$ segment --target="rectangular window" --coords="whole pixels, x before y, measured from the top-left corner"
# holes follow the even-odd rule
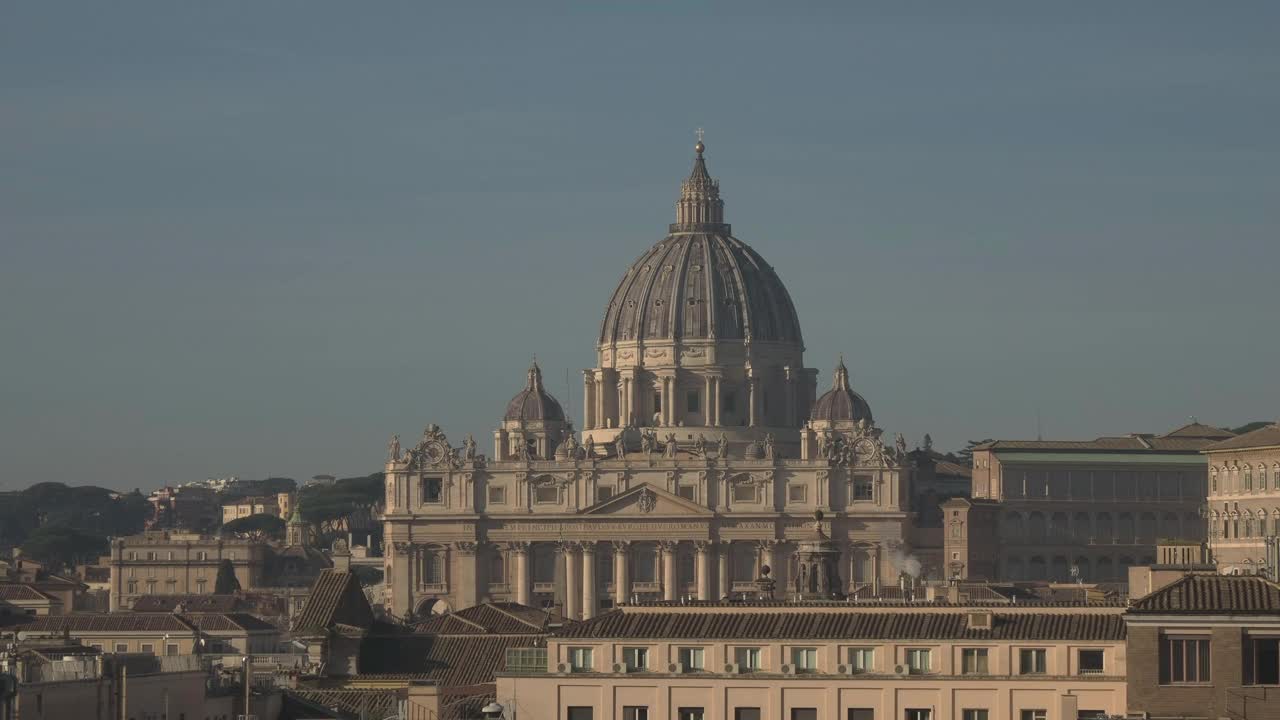
[[[791,720],[817,720],[817,708],[792,708],[790,715]]]
[[[1081,649],[1078,654],[1079,675],[1100,675],[1104,673],[1104,651],[1095,649]]]
[[[116,643],[114,646],[114,651],[117,653],[128,653],[128,643]]]
[[[744,648],[740,647],[735,649],[734,654],[734,661],[742,671],[756,671],[761,669],[761,652],[760,648]]]
[[[661,414],[662,410],[662,392],[653,392],[653,406],[655,415]]]
[[[817,672],[817,652],[816,648],[791,648],[791,660],[797,672],[806,673]]]
[[[678,649],[678,662],[681,663],[686,671],[694,671],[704,669],[704,648],[699,648],[686,647]]]
[[[727,414],[736,413],[736,395],[732,392],[726,392],[723,396],[723,411]]]
[[[904,720],[932,720],[932,709],[906,709],[904,713]]]
[[[868,475],[855,475],[852,482],[853,490],[853,499],[856,501],[869,501],[873,499],[873,483],[872,476]]]
[[[613,497],[614,493],[614,487],[610,485],[597,486],[596,499],[597,502],[603,502]]]
[[[1246,664],[1245,683],[1251,685],[1280,685],[1280,638],[1270,637],[1248,637],[1245,644]]]
[[[572,671],[577,672],[591,671],[593,668],[593,648],[569,648],[568,652],[570,665]]]
[[[847,720],[875,720],[875,712],[873,708],[849,708],[847,715]]]
[[[593,720],[593,708],[589,706],[569,706],[567,709],[567,720]]]
[[[988,720],[989,714],[987,709],[964,709],[962,712],[962,720]]]
[[[1045,674],[1046,670],[1047,654],[1045,649],[1021,649],[1019,653],[1020,662],[1019,660],[1020,674]]]
[[[623,706],[623,716],[622,720],[648,720],[648,706]]]
[[[534,491],[534,497],[535,503],[542,504],[555,504],[559,502],[559,488],[552,484],[544,484],[536,487]]]
[[[931,672],[931,650],[927,648],[913,648],[905,650],[905,657],[907,666],[911,674],[919,674]]]
[[[738,503],[753,503],[757,502],[757,490],[755,485],[751,483],[739,483],[734,485],[733,490],[733,502]]]
[[[848,652],[848,660],[850,665],[855,673],[865,673],[874,671],[874,648],[851,648]]]
[[[989,673],[988,664],[988,649],[984,648],[964,648],[962,651],[962,674],[976,674],[985,675]]]
[[[1193,684],[1210,682],[1210,643],[1209,639],[1191,638],[1162,637],[1160,648],[1160,684]]]
[[[629,671],[636,671],[648,669],[648,648],[640,647],[623,648],[623,661]]]
[[[761,711],[759,707],[740,707],[735,709],[734,716],[734,720],[761,720]]]
[[[687,391],[687,412],[695,413],[700,411],[699,393],[696,391]]]
[[[127,582],[127,594],[137,594],[138,590],[137,582],[132,580]]]
[[[165,651],[165,656],[176,656],[180,654],[179,650],[179,645],[175,643],[166,644]]]
[[[90,647],[100,652],[102,652],[104,648],[103,644],[98,643],[94,643],[96,644],[91,644]]]
[[[803,485],[790,485],[788,488],[788,502],[793,503],[802,503],[806,502],[807,494],[807,487]]]
[[[692,485],[679,485],[677,488],[677,493],[679,497],[692,501],[695,500],[696,491],[696,487]]]
[[[422,503],[441,503],[443,499],[442,492],[442,482],[441,478],[422,478],[421,484],[422,498]]]
[[[505,486],[490,486],[487,491],[487,500],[489,505],[506,505],[506,490]]]
[[[679,707],[677,715],[677,720],[704,720],[704,709],[701,707]]]
[[[1020,711],[1020,720],[1047,720],[1047,711],[1043,709],[1025,709]]]
[[[140,646],[140,652],[154,654],[154,644],[150,643],[142,643]]]

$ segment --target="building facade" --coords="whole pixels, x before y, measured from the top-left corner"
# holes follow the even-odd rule
[[[799,321],[789,295],[775,272],[757,253],[730,233],[716,181],[708,175],[700,142],[667,235],[628,267],[607,306],[596,342],[598,366],[584,371],[583,430],[575,432],[559,402],[546,391],[536,362],[494,433],[492,455],[480,455],[472,437],[455,448],[435,424],[404,452],[394,437],[386,466],[385,543],[390,610],[397,618],[492,600],[556,608],[570,618],[592,617],[599,609],[633,599],[718,598],[749,588],[768,565],[780,593],[797,588],[795,551],[816,510],[824,512],[823,531],[841,547],[839,590],[896,582],[909,556],[910,503],[914,466],[901,435],[887,443],[865,400],[851,388],[843,361],[837,366],[830,391],[817,398],[817,372],[805,366]]]
[[[713,604],[692,606],[626,607],[562,629],[547,639],[544,668],[511,664],[498,676],[496,701],[516,708],[524,720],[819,720],[1069,720],[1120,715],[1126,710],[1126,647],[1122,607],[993,607],[940,604],[851,606],[839,604]]]
[[[113,540],[109,557],[103,559],[110,568],[110,608],[112,612],[130,608],[135,599],[144,595],[169,594],[213,594],[219,565],[224,559],[231,562],[241,589],[262,588],[270,550],[266,543],[220,539],[198,534],[155,531]]]
[[[1128,654],[1128,711],[1154,718],[1280,720],[1280,585],[1257,576],[1226,576],[1193,573],[1136,601],[1126,614]]]
[[[1267,538],[1280,537],[1280,424],[1273,424],[1209,446],[1204,451],[1208,459],[1209,486],[1207,496],[1210,535],[1209,542],[1212,557],[1223,571],[1251,574],[1267,567]]]
[[[961,507],[946,519],[946,553],[951,573],[969,577],[970,568],[986,559],[971,551],[997,549],[993,571],[1000,580],[1068,580],[1074,577],[1088,581],[1124,583],[1129,566],[1154,564],[1158,540],[1203,540],[1206,524],[1201,515],[1208,480],[1202,450],[1232,433],[1195,422],[1161,436],[1138,434],[1085,441],[992,441],[973,449],[973,512],[995,514],[996,523],[967,521]],[[978,538],[984,531],[995,537]]]

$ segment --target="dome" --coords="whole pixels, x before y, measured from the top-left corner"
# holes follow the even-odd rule
[[[529,369],[526,387],[509,401],[504,417],[504,421],[563,421],[565,417],[561,406],[555,398],[545,391],[539,366],[534,362]]]
[[[792,300],[775,271],[751,248],[730,234],[730,226],[724,223],[718,184],[707,172],[700,142],[692,173],[683,183],[677,207],[677,222],[671,225],[669,234],[638,258],[627,270],[613,294],[605,312],[599,343],[641,340],[721,339],[802,344],[800,325]]]
[[[835,423],[842,422],[857,422],[864,419],[869,425],[875,423],[869,405],[863,397],[850,388],[847,369],[841,359],[835,370],[833,388],[825,393],[815,402],[811,415],[811,420]]]

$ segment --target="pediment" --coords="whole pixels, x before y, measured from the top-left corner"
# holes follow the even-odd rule
[[[657,516],[713,516],[711,511],[691,501],[673,494],[662,488],[644,482],[609,499],[585,509],[582,514],[593,515]]]

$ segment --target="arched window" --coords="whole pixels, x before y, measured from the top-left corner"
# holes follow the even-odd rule
[[[757,574],[755,549],[744,543],[735,543],[732,547],[732,559],[733,581],[744,582],[755,580]]]
[[[1244,492],[1253,492],[1253,472],[1251,466],[1246,466],[1243,471],[1244,483]]]
[[[1132,514],[1128,513],[1123,513],[1119,515],[1117,526],[1117,542],[1121,544],[1132,544],[1135,540],[1135,523]]]
[[[1058,512],[1052,515],[1050,519],[1050,536],[1056,541],[1064,541],[1070,538],[1068,519],[1066,513]]]
[[[1098,543],[1107,544],[1114,542],[1114,530],[1111,514],[1104,512],[1097,514],[1095,535]]]
[[[1167,539],[1184,538],[1181,532],[1177,515],[1173,513],[1165,513],[1163,517],[1161,528],[1161,535]]]
[[[1150,543],[1155,541],[1157,533],[1157,522],[1155,513],[1145,512],[1139,518],[1139,533],[1140,541]]]
[[[489,583],[494,584],[501,584],[506,582],[506,571],[505,558],[501,553],[495,551],[490,558],[489,569]]]
[[[1210,481],[1210,493],[1216,495],[1219,491],[1218,471],[1215,467],[1211,472]]]
[[[1042,542],[1045,540],[1047,531],[1046,522],[1044,515],[1037,511],[1030,514],[1028,518],[1028,527],[1029,537],[1032,542]]]
[[[1053,556],[1051,563],[1051,575],[1050,579],[1061,582],[1066,582],[1069,578],[1069,562],[1065,556]]]
[[[1254,537],[1254,519],[1251,514],[1246,514],[1244,521],[1244,531],[1242,537],[1249,538]]]
[[[678,575],[677,582],[681,585],[689,584],[695,582],[695,559],[692,553],[682,548],[677,552],[678,562],[677,560]]]
[[[1093,580],[1093,576],[1091,570],[1090,562],[1088,558],[1084,556],[1078,556],[1074,561],[1074,565],[1077,569],[1079,573],[1079,578],[1083,581],[1089,581]]]
[[[1091,518],[1087,513],[1079,512],[1074,517],[1074,532],[1075,538],[1078,543],[1089,543],[1093,538],[1093,532]]]
[[[852,548],[852,576],[855,583],[865,584],[869,584],[873,582],[873,566],[872,549],[860,546],[856,546]]]
[[[1048,580],[1048,567],[1044,557],[1040,556],[1033,556],[1028,563],[1028,571],[1029,579],[1034,580]]]
[[[423,584],[440,584],[445,582],[445,562],[446,550],[437,546],[428,546],[421,549],[419,555],[419,571]]]
[[[1112,561],[1110,557],[1102,557],[1097,560],[1095,576],[1098,581],[1110,581],[1115,579],[1114,569]]]
[[[1006,514],[1004,521],[1004,533],[1005,537],[1013,539],[1022,539],[1025,533],[1025,529],[1021,514],[1016,512],[1011,512]]]
[[[1005,562],[1005,575],[1008,580],[1021,580],[1025,579],[1025,573],[1023,563],[1021,558],[1015,556],[1008,558]]]

